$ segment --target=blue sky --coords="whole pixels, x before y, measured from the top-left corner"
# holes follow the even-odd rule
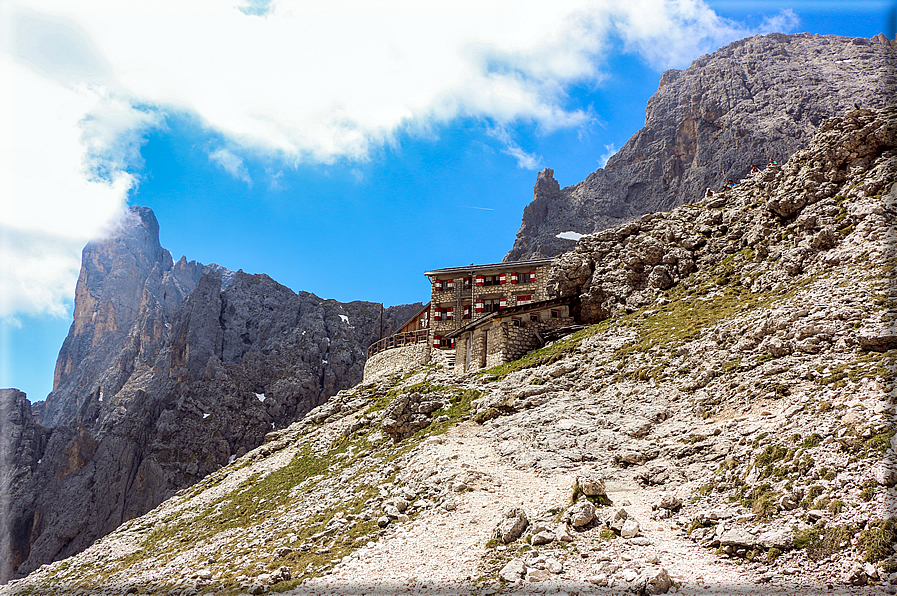
[[[159,218],[162,244],[172,255],[268,275],[289,287],[340,300],[370,300],[389,305],[428,299],[425,269],[499,261],[512,245],[539,168],[551,167],[562,187],[581,181],[643,125],[646,103],[666,67],[686,68],[693,58],[754,32],[785,31],[870,37],[882,31],[893,37],[893,2],[641,0],[627,3],[606,1],[532,2],[413,2],[165,1],[117,3],[0,0],[0,145],[0,386],[21,388],[36,402],[51,390],[54,361],[71,322],[71,305],[82,245],[105,229],[127,205],[149,205]]]

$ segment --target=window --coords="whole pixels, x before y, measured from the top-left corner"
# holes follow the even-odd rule
[[[433,282],[434,286],[434,290],[439,291],[448,291],[454,289],[454,279],[444,280],[438,280],[438,279]]]
[[[523,305],[530,304],[532,301],[532,295],[518,295],[516,299],[516,304],[519,305]]]
[[[449,306],[447,307],[435,307],[434,312],[434,320],[439,321],[453,320],[453,307]]]
[[[529,320],[532,322],[539,322],[540,318],[538,313],[533,313],[529,315]]]
[[[512,317],[512,319],[511,323],[513,326],[520,327],[522,322],[521,318],[517,317]]]
[[[517,282],[513,282],[513,278],[511,283],[529,283],[535,281],[535,272],[526,272],[522,273],[512,274],[517,276]]]
[[[440,338],[439,342],[440,342],[439,346],[437,347],[446,348],[454,348],[455,344],[454,339]]]
[[[475,312],[480,313],[487,313],[494,312],[504,307],[500,303],[505,298],[495,299],[489,299],[477,298],[475,306]]]
[[[505,283],[500,280],[501,275],[485,275],[484,278],[484,283],[481,285],[489,286],[500,285],[501,283]]]
[[[551,319],[552,318],[560,318],[560,314],[559,310],[553,309],[550,312]]]

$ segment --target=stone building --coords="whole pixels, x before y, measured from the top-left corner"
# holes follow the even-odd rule
[[[453,338],[447,337],[450,333],[472,322],[504,309],[546,300],[547,278],[552,258],[526,261],[446,268],[424,272],[431,282],[430,339],[432,347],[451,351],[454,347]]]
[[[431,282],[431,301],[410,319],[398,333],[378,341],[369,348],[365,374],[366,380],[380,374],[402,372],[427,363],[452,367],[459,373],[509,362],[543,345],[551,331],[572,324],[573,298],[549,299],[546,292],[547,280],[552,258],[526,261],[447,268],[424,272]]]

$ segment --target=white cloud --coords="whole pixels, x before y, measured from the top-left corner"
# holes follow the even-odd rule
[[[542,157],[525,151],[516,143],[511,138],[509,133],[504,129],[500,127],[488,128],[488,134],[496,139],[505,145],[502,152],[516,159],[518,167],[529,170],[537,170],[541,169]]]
[[[247,168],[242,159],[228,149],[220,148],[209,153],[209,160],[223,169],[236,179],[246,183],[250,188],[252,185],[252,181]]]
[[[282,171],[274,171],[274,169],[269,167],[265,169],[265,173],[268,178],[268,191],[279,191],[284,190],[283,180],[284,172]]]
[[[794,29],[800,21],[791,9],[782,10],[774,16],[764,20],[760,27],[751,29],[740,23],[719,16],[701,0],[629,0],[624,8],[613,15],[614,27],[631,51],[637,52],[654,66],[663,69],[687,66],[690,61],[731,41],[757,33],[767,33],[773,31],[787,32]]]
[[[15,324],[15,315],[48,314],[54,316],[67,316],[67,304],[73,295],[80,265],[80,251],[84,241],[55,235],[17,231],[0,226],[0,321]]]
[[[6,301],[10,308],[54,312],[71,291],[71,264],[80,245],[121,209],[139,177],[141,144],[149,130],[165,126],[165,112],[190,114],[226,145],[208,156],[236,178],[250,184],[245,155],[267,158],[277,169],[308,161],[365,160],[371,149],[394,142],[398,130],[422,134],[458,118],[480,118],[502,132],[522,123],[543,132],[590,123],[596,115],[567,101],[570,85],[595,85],[604,80],[602,70],[615,35],[656,67],[683,66],[702,52],[754,32],[719,17],[701,0],[557,0],[548,11],[540,0],[513,0],[460,4],[453,0],[358,2],[354,0],[190,0],[132,0],[120,4],[99,0],[0,0],[0,193],[0,227],[16,232],[25,247],[2,255],[11,281],[4,291],[21,294]],[[539,169],[541,158],[507,137],[504,149],[522,168]],[[786,30],[797,18],[785,10],[763,25]],[[46,261],[47,280],[30,279],[24,267]],[[55,249],[65,266],[52,265],[46,258]],[[64,239],[51,250],[45,240],[48,233]],[[280,177],[268,175],[268,186],[278,188]],[[22,289],[40,283],[47,293]]]
[[[617,151],[617,149],[614,143],[604,145],[605,153],[600,156],[598,160],[599,167],[603,168],[606,166],[607,162]]]

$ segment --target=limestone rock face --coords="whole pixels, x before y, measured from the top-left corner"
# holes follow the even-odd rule
[[[648,214],[637,220],[581,238],[574,251],[558,257],[549,274],[548,293],[553,296],[579,295],[582,320],[595,322],[653,304],[671,283],[677,284],[693,275],[703,275],[727,260],[740,262],[751,256],[757,263],[771,255],[771,264],[758,267],[742,280],[753,292],[770,291],[805,271],[836,265],[844,249],[843,239],[856,227],[877,235],[890,233],[885,212],[876,199],[890,190],[894,180],[893,150],[897,145],[897,113],[893,108],[880,111],[856,110],[823,124],[810,144],[782,165],[772,165],[741,181],[735,188],[720,192],[697,206],[684,206],[664,214]],[[810,353],[821,348],[808,337],[822,334],[822,329],[804,334],[795,341],[758,331],[754,341],[764,341],[771,354],[783,355],[796,349]],[[885,320],[865,326],[858,341],[870,349],[886,350],[894,327]],[[857,207],[841,208],[846,199],[857,200]],[[788,234],[772,233],[786,223]],[[657,268],[663,267],[663,280],[658,281]],[[800,242],[788,236],[798,234]]]
[[[737,180],[750,171],[751,163],[762,167],[771,157],[781,163],[810,140],[823,120],[856,108],[886,108],[896,83],[888,65],[895,49],[885,40],[799,34],[773,34],[742,39],[694,61],[686,70],[669,70],[662,75],[658,89],[648,102],[645,124],[606,165],[578,184],[560,189],[549,168],[539,173],[534,190],[534,200],[524,210],[522,224],[506,261],[553,256],[572,249],[574,241],[555,238],[561,232],[593,233],[656,212],[701,200],[707,188],[722,189],[728,179]],[[661,286],[670,284],[669,273],[659,269],[654,275]]]
[[[13,528],[0,580],[29,572],[43,564],[78,552],[125,521],[141,515],[170,496],[261,444],[272,429],[282,428],[362,378],[367,346],[380,336],[381,305],[367,302],[341,303],[284,287],[265,275],[254,275],[172,258],[159,244],[157,220],[150,209],[134,206],[112,236],[86,245],[76,294],[74,322],[59,354],[53,391],[37,412],[41,426],[32,421],[27,400],[3,394],[4,420],[3,445],[13,470],[4,522]],[[414,305],[387,308],[383,314],[384,335],[413,315]]]
[[[0,389],[0,468],[3,472],[0,476],[0,496],[21,494],[36,472],[47,445],[50,431],[35,423],[31,414],[31,406],[24,393],[14,389]],[[30,520],[17,519],[11,515],[11,501],[3,497],[0,501],[0,578],[10,577],[22,560],[21,554],[10,548],[20,536],[28,534]]]

